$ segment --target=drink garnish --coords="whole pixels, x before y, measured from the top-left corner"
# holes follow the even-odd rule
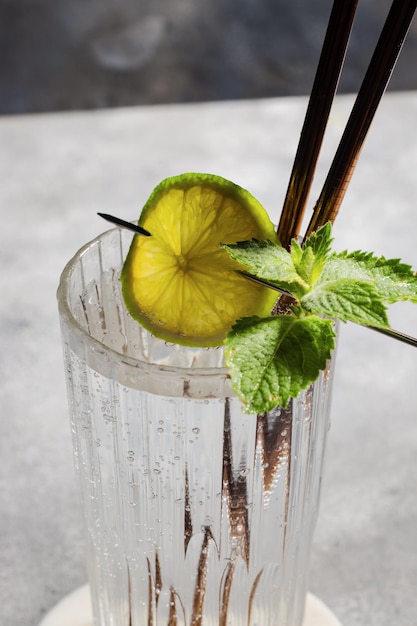
[[[249,282],[235,270],[242,267],[221,247],[221,243],[232,243],[253,238],[278,241],[274,227],[266,211],[249,192],[218,176],[190,173],[164,180],[156,188],[143,208],[138,225],[153,235],[149,237],[135,236],[133,240],[121,274],[122,289],[125,302],[130,314],[153,334],[167,341],[193,346],[217,346],[222,344],[226,333],[238,318],[254,315],[268,315],[277,297],[269,288]]]
[[[366,326],[415,345],[417,341],[390,329],[386,305],[401,301],[417,302],[417,277],[410,266],[397,259],[388,259],[363,251],[335,253],[332,249],[332,226],[328,223],[309,236],[302,245],[293,239],[289,252],[280,244],[265,210],[248,192],[219,177],[202,174],[186,174],[163,181],[152,193],[141,214],[138,225],[152,236],[135,235],[121,275],[125,303],[132,316],[160,338],[180,344],[205,347],[225,344],[225,356],[235,391],[250,412],[263,412],[277,406],[287,407],[289,400],[314,382],[332,354],[335,338],[334,321],[351,322]],[[276,299],[274,290],[282,292],[289,302],[285,313],[270,314]],[[131,223],[118,219],[118,224],[131,228]]]
[[[417,304],[417,276],[409,266],[396,259],[387,259],[360,251],[336,253],[332,252],[331,224],[327,223],[305,241],[303,247],[294,239],[289,252],[276,242],[250,241],[223,246],[235,260],[242,264],[247,272],[291,294],[293,300],[285,314],[273,315],[266,318],[254,317],[238,320],[226,338],[226,362],[230,369],[235,391],[251,412],[261,412],[279,405],[285,408],[290,398],[295,397],[314,380],[325,366],[334,346],[334,320],[349,321],[383,330],[388,329],[387,304],[408,300]]]

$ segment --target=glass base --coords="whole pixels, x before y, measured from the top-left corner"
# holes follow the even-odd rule
[[[93,621],[89,589],[88,585],[85,585],[63,598],[44,618],[38,626],[93,626]],[[342,626],[338,620],[322,601],[312,594],[310,592],[307,597],[306,610],[306,614],[303,622],[303,626]]]

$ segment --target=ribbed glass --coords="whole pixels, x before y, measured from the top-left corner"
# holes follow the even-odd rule
[[[81,490],[87,541],[87,560],[96,626],[301,626],[306,595],[310,547],[318,509],[320,485],[328,421],[331,378],[329,369],[285,411],[278,409],[266,414],[245,415],[238,399],[234,397],[221,349],[184,348],[157,340],[130,318],[122,302],[118,276],[132,236],[115,228],[84,247],[65,268],[58,291],[75,461]]]

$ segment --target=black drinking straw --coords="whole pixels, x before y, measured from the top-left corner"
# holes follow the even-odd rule
[[[342,67],[357,6],[358,0],[335,0],[333,5],[312,89],[289,183],[277,231],[279,240],[285,248],[289,248],[292,238],[299,234],[306,205],[331,107],[338,84]]]
[[[305,236],[306,237],[329,221],[334,222],[351,178],[363,144],[379,103],[385,91],[417,7],[417,0],[394,0],[391,7],[373,55],[359,91],[353,108],[321,193],[317,202]]]

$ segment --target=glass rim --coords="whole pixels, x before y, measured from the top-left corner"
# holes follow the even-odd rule
[[[61,272],[56,295],[57,295],[58,307],[60,318],[66,322],[84,341],[112,358],[121,361],[124,365],[145,370],[151,372],[183,373],[184,377],[220,376],[230,378],[229,368],[225,366],[199,367],[188,367],[152,362],[124,354],[110,347],[90,334],[79,322],[74,315],[69,304],[68,294],[70,277],[83,256],[94,246],[100,245],[103,238],[121,230],[116,227],[104,231],[83,245],[68,261]],[[223,349],[223,345],[211,348],[200,347],[201,350],[216,350]],[[162,342],[147,330],[143,330]],[[194,347],[182,346],[186,349]]]

